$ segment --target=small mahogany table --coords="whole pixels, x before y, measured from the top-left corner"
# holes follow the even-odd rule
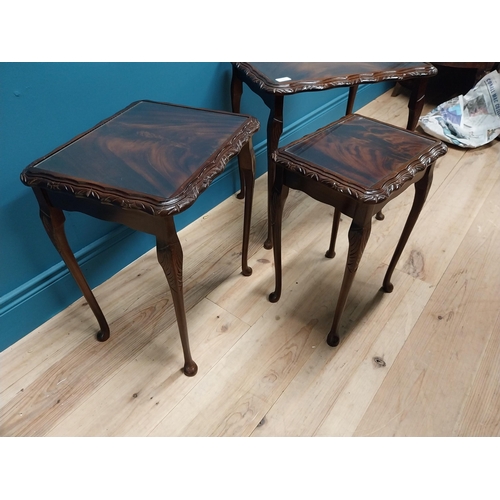
[[[261,97],[270,110],[267,127],[268,187],[268,208],[274,178],[275,166],[272,154],[278,147],[279,141],[283,128],[283,113],[284,99],[286,95],[304,92],[327,90],[332,88],[349,87],[349,95],[346,114],[351,114],[359,84],[377,83],[390,80],[399,81],[406,80],[411,89],[407,129],[412,131],[416,128],[423,106],[428,78],[437,74],[437,69],[429,63],[387,62],[345,62],[341,63],[329,62],[236,62],[231,64],[233,69],[231,86],[232,106],[233,112],[239,113],[241,97],[243,90],[242,82],[246,83],[251,90]],[[268,222],[268,237],[263,247],[272,248],[272,237],[270,225]],[[238,197],[242,198],[245,194],[244,178],[241,178],[241,191]],[[384,214],[379,213],[377,218],[382,219]],[[270,214],[268,209],[268,221],[270,220]]]
[[[137,101],[30,165],[21,174],[21,181],[33,189],[40,207],[40,216],[48,235],[72,274],[98,321],[100,329],[97,337],[99,341],[107,340],[110,334],[107,322],[70,248],[64,232],[64,210],[81,212],[100,219],[116,222],[156,236],[157,257],[170,286],[185,359],[184,372],[187,376],[196,375],[197,367],[190,352],[183,294],[182,264],[183,254],[174,223],[174,215],[186,210],[222,171],[233,156],[239,154],[240,175],[244,178],[248,196],[245,200],[242,254],[242,273],[249,276],[252,271],[247,262],[255,166],[251,137],[259,129],[259,122],[254,117],[148,101]]]
[[[346,266],[333,321],[327,340],[329,345],[336,346],[340,343],[339,326],[346,301],[371,230],[372,216],[411,185],[415,183],[415,198],[407,221],[383,281],[383,291],[390,293],[393,289],[391,276],[422,208],[431,185],[435,160],[446,153],[447,147],[441,142],[415,133],[355,114],[351,114],[278,150],[274,155],[276,170],[271,199],[271,219],[274,243],[275,275],[275,291],[268,296],[271,302],[279,301],[282,286],[281,235],[283,206],[290,188],[300,190],[317,200],[334,207],[334,228],[332,242],[326,256],[333,257],[335,240],[341,213],[353,218],[348,234],[349,246]]]

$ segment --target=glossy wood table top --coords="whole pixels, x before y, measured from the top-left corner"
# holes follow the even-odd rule
[[[224,168],[229,159],[239,152],[242,146],[259,127],[258,121],[252,117],[149,101],[138,101],[29,166],[22,172],[21,179],[27,185],[72,193],[78,197],[92,198],[104,203],[135,209],[156,215],[171,215],[187,209]]]
[[[264,91],[273,94],[289,94],[310,91],[325,90],[331,88],[351,86],[367,83],[373,83],[391,80],[402,80],[420,77],[429,77],[437,74],[437,69],[430,64],[419,62],[283,62],[237,62],[232,65]]]
[[[367,203],[378,203],[388,198],[404,184],[410,181],[430,163],[443,154],[446,148],[440,141],[420,135],[358,115],[352,114],[278,150],[273,157],[289,169],[300,173],[339,192]]]

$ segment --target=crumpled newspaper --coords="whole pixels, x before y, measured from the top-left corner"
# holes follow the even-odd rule
[[[428,134],[455,145],[466,148],[475,148],[493,141],[500,133],[500,74],[496,70],[483,77],[466,95],[461,95],[441,104],[428,114],[420,118],[419,123],[423,130]]]

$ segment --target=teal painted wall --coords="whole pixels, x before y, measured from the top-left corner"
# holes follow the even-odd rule
[[[19,174],[28,164],[136,100],[147,99],[212,109],[230,110],[230,89],[231,67],[229,63],[0,63],[0,168],[1,182],[0,211],[0,352],[79,298],[81,294],[49,240],[38,217],[38,207],[32,192],[19,181]],[[118,225],[93,219],[77,213],[67,213],[66,229],[69,242],[91,287],[97,286],[154,246],[154,238]],[[281,143],[286,143],[343,115],[347,98],[345,88],[327,91],[290,96],[285,100],[285,127]],[[181,229],[237,191],[239,187],[236,162],[232,161],[225,171],[188,211],[176,217],[177,228]],[[257,177],[266,172],[265,136],[267,109],[260,99],[244,87],[241,112],[258,117],[262,127],[253,139],[257,160]],[[355,109],[359,108],[390,88],[390,83],[360,87]]]

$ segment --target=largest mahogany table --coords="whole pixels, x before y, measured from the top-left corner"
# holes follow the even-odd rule
[[[231,83],[232,111],[238,113],[243,89],[242,82],[246,83],[251,90],[261,97],[270,110],[267,127],[268,189],[268,206],[269,207],[276,166],[272,154],[277,149],[283,128],[283,109],[285,96],[304,92],[319,91],[342,87],[349,87],[349,95],[346,112],[347,115],[351,114],[359,84],[377,83],[390,80],[398,81],[407,80],[411,90],[409,102],[409,114],[407,130],[415,130],[423,107],[428,78],[437,74],[437,70],[432,64],[416,62],[270,62],[234,62]],[[270,223],[270,211],[268,207],[268,237],[264,245],[268,249],[272,247],[272,235]],[[241,176],[242,189],[239,198],[245,197],[245,182]],[[378,217],[383,218],[381,212]]]
[[[244,220],[242,254],[242,274],[249,275],[252,271],[247,262],[255,164],[251,136],[259,129],[259,122],[254,117],[148,101],[137,101],[30,165],[21,174],[21,181],[32,188],[39,203],[41,220],[50,238],[76,281],[99,323],[98,341],[106,341],[110,336],[109,326],[71,250],[65,235],[63,210],[81,212],[100,219],[116,222],[156,236],[157,257],[170,286],[185,359],[184,373],[190,377],[196,374],[197,366],[191,357],[184,303],[182,272],[183,254],[174,223],[174,216],[190,207],[216,176],[221,173],[229,160],[239,153],[239,165],[247,190],[244,206]]]

